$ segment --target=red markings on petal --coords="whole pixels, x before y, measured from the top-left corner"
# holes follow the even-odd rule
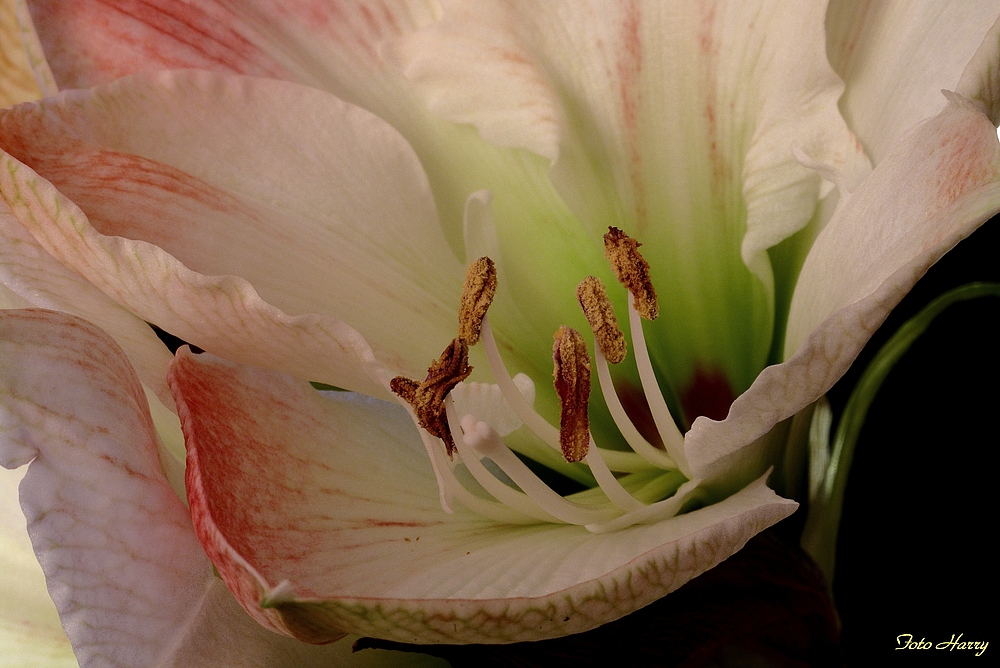
[[[642,105],[641,75],[643,63],[643,46],[641,38],[641,16],[638,2],[631,0],[622,9],[624,15],[620,29],[621,50],[618,55],[617,70],[621,117],[628,152],[629,172],[635,198],[636,224],[640,231],[645,228],[648,216],[642,158],[642,144],[640,134],[640,112]]]
[[[169,0],[78,0],[69,3],[57,0],[34,0],[31,6],[37,31],[60,88],[83,88],[105,83],[132,73],[165,69],[199,68],[261,76],[281,77],[283,70],[273,58],[255,44],[252,27],[240,14],[240,7],[226,7],[227,3],[208,0],[181,2]]]
[[[990,134],[994,131],[986,119],[977,115],[970,115],[962,125],[948,127],[948,132],[940,137],[940,167],[937,171],[935,186],[937,195],[935,204],[937,208],[927,212],[928,215],[953,203],[970,190],[996,179],[1000,166],[997,161],[997,152],[995,142]]]

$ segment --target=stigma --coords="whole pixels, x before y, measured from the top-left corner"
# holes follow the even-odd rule
[[[553,335],[553,385],[561,407],[558,429],[535,411],[523,392],[527,377],[512,378],[499,351],[487,314],[498,286],[496,266],[488,257],[480,258],[468,266],[459,309],[458,335],[430,366],[423,382],[401,376],[391,379],[390,388],[408,406],[419,428],[438,481],[442,506],[449,513],[455,500],[475,513],[502,523],[525,524],[545,522],[579,525],[594,533],[612,531],[639,523],[656,522],[679,513],[698,490],[699,480],[693,479],[684,454],[684,439],[658,387],[642,332],[642,320],[658,317],[657,297],[650,278],[650,268],[638,250],[641,244],[613,226],[604,237],[605,254],[616,277],[632,298],[628,303],[630,338],[642,386],[662,448],[653,445],[638,431],[616,394],[609,366],[627,358],[628,347],[603,283],[594,276],[584,277],[577,288],[577,299],[593,335],[593,359],[582,333],[563,325]],[[504,436],[473,410],[460,412],[451,394],[473,372],[468,363],[469,346],[481,344],[495,381],[501,410],[513,413],[515,422],[573,466],[581,466],[596,484],[592,489],[564,497],[554,491],[504,442]],[[602,397],[628,450],[598,447],[591,433],[589,415],[592,373],[595,367]],[[469,484],[466,472],[477,484]]]

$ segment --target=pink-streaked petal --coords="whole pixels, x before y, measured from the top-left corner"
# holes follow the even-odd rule
[[[232,10],[223,2],[146,2],[139,0],[30,0],[29,4],[46,54],[60,88],[88,88],[135,72],[167,69],[200,68],[263,76],[280,76],[284,70],[253,41]]]
[[[714,477],[742,466],[751,473],[763,465],[758,458],[768,445],[767,439],[758,440],[777,423],[791,416],[823,394],[845,372],[875,330],[920,277],[942,255],[1000,210],[1000,151],[994,126],[975,105],[952,94],[946,110],[920,127],[876,167],[871,177],[851,195],[842,197],[837,210],[815,242],[803,266],[790,311],[784,363],[764,369],[752,387],[735,401],[725,422],[697,419],[686,438],[685,449],[697,476]],[[756,443],[741,451],[732,446]]]
[[[69,269],[49,255],[11,212],[5,202],[0,204],[0,281],[22,301],[17,307],[36,307],[62,311],[87,319],[113,335],[117,343],[125,349],[133,366],[144,383],[155,391],[158,397],[169,406],[174,405],[165,381],[166,370],[172,356],[146,323],[115,302],[76,273]]]
[[[939,90],[955,90],[966,67],[1000,12],[1000,4],[994,0],[967,0],[953,2],[894,0],[875,2],[864,0],[832,0],[827,15],[828,52],[833,66],[846,83],[846,90],[840,105],[846,119],[876,164],[890,154],[901,139],[920,122],[938,114],[946,106]]]
[[[385,69],[381,52],[382,43],[406,34],[435,18],[436,5],[428,0],[210,0],[30,0],[43,45],[61,88],[84,88],[105,83],[129,74],[167,69],[196,68],[285,79],[322,88],[367,107],[394,104],[391,99],[399,91],[398,78]]]
[[[843,86],[825,59],[822,4],[766,1],[720,3],[602,2],[444,3],[442,20],[396,44],[393,48],[430,109],[453,122],[474,124],[484,138],[501,146],[531,149],[554,163],[550,176],[559,193],[595,240],[613,224],[641,240],[658,289],[671,297],[662,301],[663,317],[649,327],[662,342],[659,361],[675,386],[685,386],[696,372],[724,374],[737,390],[748,387],[767,357],[772,335],[773,279],[766,250],[803,227],[812,216],[820,190],[820,177],[798,163],[792,152],[793,143],[810,156],[840,171],[846,184],[853,186],[868,172],[867,162],[836,108]]]
[[[20,491],[21,504],[50,592],[82,668],[133,668],[137,666],[255,668],[294,668],[352,664],[347,647],[313,647],[267,632],[245,615],[218,579],[195,536],[188,511],[164,479],[160,466],[153,425],[141,387],[124,354],[109,337],[88,322],[49,310],[0,311],[0,464],[9,469],[29,464]]]
[[[317,643],[347,631],[408,642],[509,642],[552,637],[587,630],[652,602],[738,550],[750,536],[791,513],[797,505],[776,496],[759,479],[725,501],[663,522],[596,536],[575,525],[508,526],[485,520],[459,506],[450,516],[441,510],[434,474],[408,414],[397,405],[342,392],[324,397],[297,379],[181,350],[172,366],[171,379],[189,450],[187,489],[197,532],[221,575],[247,610],[266,627]]]
[[[67,95],[38,107],[21,107],[0,118],[0,143],[80,206],[100,233],[154,243],[195,272],[207,275],[233,275],[246,279],[265,301],[287,313],[330,315],[351,323],[373,346],[377,357],[397,373],[420,373],[452,336],[463,271],[444,238],[423,169],[405,140],[382,120],[320,91],[289,83],[191,72],[131,78],[92,92]],[[170,330],[207,350],[205,343]]]
[[[875,171],[859,193],[842,199],[837,210],[812,247],[801,272],[791,307],[785,355],[790,356],[814,328],[839,309],[875,294],[896,272],[914,263],[929,266],[945,252],[996,212],[1000,178],[1000,146],[993,123],[973,104],[957,95],[948,94],[948,105],[939,115],[922,125],[888,156],[884,167]]]

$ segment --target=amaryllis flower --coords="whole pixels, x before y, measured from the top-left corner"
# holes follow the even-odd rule
[[[841,376],[884,316],[929,266],[1000,207],[1000,157],[995,130],[1000,52],[997,2],[883,6],[789,2],[678,3],[640,2],[47,2],[20,11],[22,31],[44,100],[0,112],[0,269],[4,285],[37,310],[6,313],[2,321],[3,465],[29,464],[21,499],[49,588],[80,661],[86,665],[153,665],[299,652],[291,661],[330,660],[321,650],[264,635],[250,622],[309,643],[329,643],[347,632],[416,643],[514,642],[578,633],[635,611],[716,565],[797,506],[775,493],[795,459],[810,405]],[[182,504],[176,451],[161,444],[142,387],[180,418],[186,451]],[[206,351],[169,353],[147,323]],[[566,478],[583,491],[555,493]],[[318,393],[309,382],[347,390]]]

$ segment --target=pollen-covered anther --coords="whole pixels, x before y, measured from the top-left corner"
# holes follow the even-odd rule
[[[456,448],[446,416],[445,399],[450,391],[471,374],[473,368],[468,365],[468,344],[462,339],[456,337],[429,369],[425,380],[419,383],[404,376],[397,376],[390,381],[390,389],[413,407],[419,425],[429,433],[443,440],[449,457]]]
[[[649,266],[637,249],[642,245],[617,228],[610,226],[608,232],[604,235],[605,253],[617,278],[633,296],[633,304],[639,315],[648,320],[654,320],[659,315],[656,294],[649,276]]]
[[[483,256],[468,266],[462,293],[459,314],[459,336],[470,345],[476,344],[479,339],[482,322],[495,295],[497,287],[497,274],[495,265],[491,259]]]
[[[590,441],[589,429],[588,406],[590,391],[590,376],[591,368],[585,342],[579,332],[562,325],[554,335],[553,357],[554,365],[554,386],[560,401],[560,424],[559,437],[562,454],[568,462],[579,462],[587,455]]]
[[[624,360],[627,352],[627,346],[624,335],[619,326],[604,285],[599,279],[593,276],[588,276],[577,286],[577,298],[588,322],[594,334],[597,344],[607,360],[613,364],[617,364]]]

